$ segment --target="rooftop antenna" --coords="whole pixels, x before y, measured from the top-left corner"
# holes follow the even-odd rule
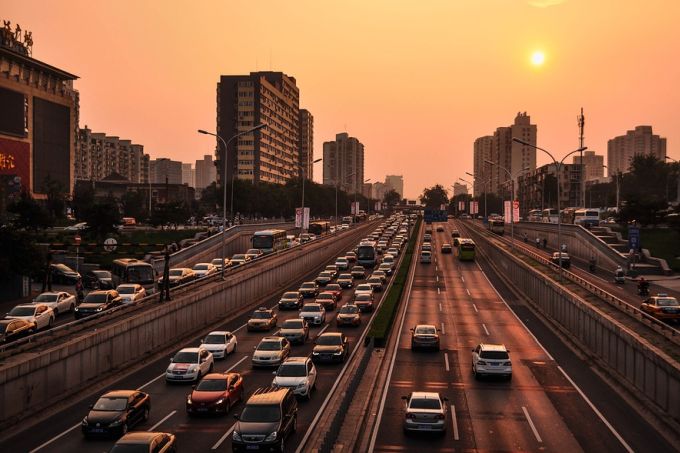
[[[580,155],[580,159],[579,163],[581,164],[580,184],[581,200],[582,200],[581,205],[582,207],[586,207],[585,202],[585,165],[583,159],[584,135],[585,118],[584,116],[583,109],[582,106],[580,110],[580,114],[577,118],[577,121],[579,129],[579,147],[581,148]]]

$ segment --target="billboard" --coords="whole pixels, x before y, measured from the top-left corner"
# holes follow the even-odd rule
[[[309,229],[310,214],[310,210],[309,206],[304,208],[295,208],[295,227],[298,228]]]
[[[27,101],[26,97],[22,93],[0,87],[0,133],[21,137],[26,137],[28,133],[27,113],[28,109]]]
[[[47,177],[60,183],[67,192],[70,187],[72,161],[70,153],[71,147],[70,108],[66,106],[35,97],[33,97],[33,191],[37,193],[43,193],[43,185]]]
[[[30,146],[28,143],[0,138],[0,175],[2,178],[3,184],[9,193],[19,192],[22,186],[28,187],[30,179]]]

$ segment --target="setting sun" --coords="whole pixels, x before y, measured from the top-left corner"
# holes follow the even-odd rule
[[[545,59],[545,54],[541,51],[536,51],[532,54],[531,59],[531,63],[535,66],[540,66],[544,63]]]

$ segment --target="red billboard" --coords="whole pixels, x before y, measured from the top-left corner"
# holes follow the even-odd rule
[[[17,191],[22,187],[28,187],[30,174],[30,147],[29,143],[0,138],[0,176],[12,186],[10,192]]]

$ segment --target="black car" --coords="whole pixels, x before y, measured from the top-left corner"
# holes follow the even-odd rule
[[[83,284],[85,288],[96,289],[115,289],[113,281],[111,272],[104,270],[93,270],[85,273],[83,277]]]
[[[570,266],[570,257],[566,252],[562,252],[561,255],[561,266],[564,268],[569,268]],[[552,263],[558,266],[560,265],[560,252],[554,252],[551,257],[551,259]]]
[[[316,277],[315,282],[317,285],[321,286],[325,286],[333,280],[333,276],[331,272],[329,271],[323,271]]]
[[[75,308],[75,318],[78,319],[98,313],[112,308],[117,306],[122,305],[122,299],[116,290],[98,290],[89,293],[81,304]]]
[[[316,282],[303,282],[298,291],[304,298],[315,297],[319,294],[319,287]]]
[[[259,451],[284,451],[284,441],[296,429],[298,406],[297,401],[291,389],[282,387],[267,387],[256,390],[247,402],[242,412],[234,417],[239,421],[235,424],[232,436],[232,452]]]
[[[51,278],[53,283],[62,284],[66,284],[75,285],[77,281],[81,278],[80,274],[64,264],[51,264],[49,268],[50,270]]]
[[[181,285],[192,281],[196,279],[196,275],[192,269],[188,268],[173,268],[169,270],[169,287],[173,287]],[[158,282],[160,287],[163,283],[163,277],[161,277]]]
[[[304,303],[302,294],[297,291],[290,291],[284,293],[278,303],[279,309],[298,309],[302,307]]]
[[[95,404],[91,406],[88,415],[81,421],[81,429],[84,437],[111,436],[119,437],[126,434],[130,428],[139,423],[148,420],[150,409],[150,396],[143,392],[135,390],[115,390],[106,393],[99,398]]]
[[[4,319],[0,321],[0,343],[10,342],[29,334],[36,330],[35,324],[23,319]]]
[[[316,339],[312,354],[312,360],[315,362],[327,361],[328,362],[343,362],[347,356],[349,351],[349,343],[347,338],[344,333],[336,332],[328,332],[323,334]]]

